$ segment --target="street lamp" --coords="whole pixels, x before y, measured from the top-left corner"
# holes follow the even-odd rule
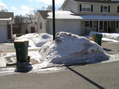
[[[55,40],[55,0],[52,0],[52,6],[53,18],[53,40]]]

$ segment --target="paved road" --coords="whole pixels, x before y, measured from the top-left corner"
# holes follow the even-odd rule
[[[119,62],[113,62],[115,63],[99,64],[94,64],[82,66],[77,66],[67,67],[67,69],[66,70],[54,73],[24,73],[12,75],[5,76],[1,76],[0,79],[0,89],[119,89]]]
[[[112,54],[118,54],[119,52],[119,42],[103,42],[102,45],[103,49],[104,48],[107,53]]]

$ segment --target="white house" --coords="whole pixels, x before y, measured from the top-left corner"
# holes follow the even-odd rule
[[[14,16],[12,12],[0,12],[0,42],[4,42],[9,39],[11,39],[12,33],[12,25]]]
[[[119,32],[119,1],[117,0],[65,0],[61,8],[62,11],[56,11],[56,32],[62,31],[71,32],[80,35],[88,35],[90,31],[104,32],[108,32],[112,33]],[[52,34],[52,13],[47,11],[47,12],[44,11],[46,15],[45,19],[42,17],[44,16],[39,10],[39,13],[37,15],[37,23],[39,30],[39,32],[46,32]]]

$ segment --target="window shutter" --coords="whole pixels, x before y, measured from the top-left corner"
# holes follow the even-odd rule
[[[80,3],[80,11],[82,11],[82,5]]]
[[[92,27],[92,21],[90,21],[90,27]]]
[[[117,8],[117,12],[119,13],[119,5]]]
[[[118,29],[118,24],[119,22],[117,20],[117,27]]]
[[[103,6],[101,6],[101,13],[103,10]]]
[[[108,6],[108,12],[110,12],[110,6]]]
[[[93,12],[93,5],[91,5],[91,12]]]

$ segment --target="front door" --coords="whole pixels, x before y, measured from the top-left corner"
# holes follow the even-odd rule
[[[100,27],[99,31],[102,32],[108,32],[108,21],[100,21]]]
[[[35,27],[31,27],[31,33],[34,33],[35,31]]]

